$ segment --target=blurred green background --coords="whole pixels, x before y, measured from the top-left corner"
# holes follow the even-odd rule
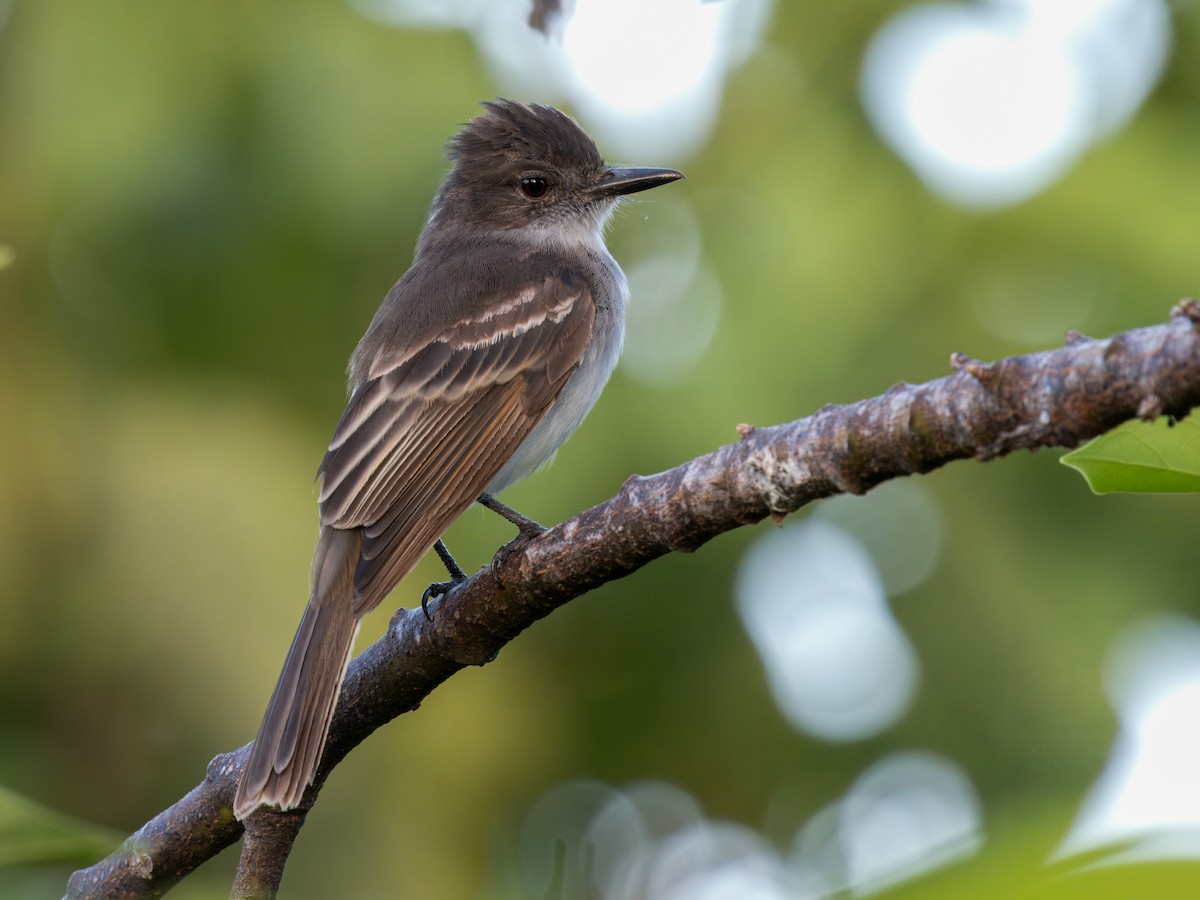
[[[502,92],[465,32],[389,28],[337,3],[17,2],[0,27],[0,241],[12,259],[0,272],[0,472],[0,784],[80,819],[128,833],[200,781],[209,758],[252,737],[303,604],[316,523],[313,473],[344,401],[344,363],[390,284],[403,272],[444,165],[439,148],[480,101]],[[1118,726],[1100,683],[1110,641],[1149,610],[1196,612],[1195,500],[1096,496],[1046,453],[951,467],[919,480],[939,510],[944,536],[936,569],[891,606],[920,663],[920,685],[906,715],[871,739],[832,744],[801,735],[780,716],[732,599],[739,558],[770,523],[722,537],[692,556],[676,555],[573,603],[522,636],[488,667],[464,672],[355,752],[331,778],[289,861],[284,897],[519,897],[514,837],[540,796],[576,778],[619,786],[656,779],[689,793],[709,817],[744,824],[780,847],[878,758],[915,747],[954,760],[979,791],[986,842],[962,878],[1035,868],[1063,836],[1106,760]],[[858,99],[864,45],[902,2],[777,4],[763,46],[730,76],[709,142],[686,156],[621,161],[681,167],[689,177],[616,218],[609,245],[627,268],[650,256],[665,224],[691,215],[724,301],[711,345],[686,375],[655,386],[619,370],[599,406],[553,467],[505,497],[540,522],[555,523],[611,495],[630,473],[652,473],[734,440],[736,423],[771,424],[946,373],[952,350],[986,359],[1058,345],[1067,327],[1098,335],[1162,321],[1177,298],[1200,290],[1200,18],[1193,3],[1174,7],[1174,48],[1160,85],[1128,127],[1086,154],[1061,181],[1027,202],[989,214],[961,211],[932,195],[871,130]],[[474,571],[512,531],[476,509],[448,534],[450,548]],[[360,643],[376,639],[395,606],[412,606],[440,568],[427,559],[362,629]],[[59,896],[70,867],[15,869],[0,881],[13,896]],[[231,850],[176,890],[179,897],[222,896],[237,858]]]

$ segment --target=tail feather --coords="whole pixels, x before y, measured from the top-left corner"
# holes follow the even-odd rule
[[[313,590],[238,784],[233,813],[242,820],[261,805],[276,805],[285,810],[296,807],[313,781],[352,650],[360,619],[354,610],[353,574],[360,554],[361,538],[358,530],[323,528],[314,557],[312,578]]]

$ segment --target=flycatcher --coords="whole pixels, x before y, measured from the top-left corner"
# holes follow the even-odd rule
[[[238,785],[233,811],[242,820],[262,804],[294,809],[315,776],[360,620],[379,603],[436,543],[453,581],[430,587],[437,594],[462,578],[439,537],[476,500],[504,511],[491,497],[544,464],[579,426],[606,384],[622,348],[628,288],[625,277],[603,242],[604,227],[620,198],[682,178],[673,169],[612,167],[605,163],[592,140],[570,118],[552,107],[497,100],[461,129],[448,146],[452,167],[439,187],[417,245],[412,266],[387,295],[349,362],[350,397],[320,467],[320,532],[312,566],[310,597]]]

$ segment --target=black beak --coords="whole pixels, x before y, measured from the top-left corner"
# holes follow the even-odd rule
[[[683,174],[673,169],[662,168],[615,167],[610,169],[594,187],[593,192],[600,196],[618,196],[631,194],[667,184],[683,178]]]

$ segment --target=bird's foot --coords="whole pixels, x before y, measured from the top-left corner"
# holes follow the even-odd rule
[[[434,582],[427,586],[421,597],[421,608],[427,621],[432,621],[432,616],[427,605],[430,601],[449,593],[453,589],[467,580],[467,576],[462,575],[457,578],[442,582]]]
[[[430,600],[445,595],[458,585],[467,580],[467,576],[456,562],[443,541],[438,540],[434,548],[451,578],[444,582],[435,582],[429,585],[422,594],[421,607],[427,621],[433,621],[427,605]]]

